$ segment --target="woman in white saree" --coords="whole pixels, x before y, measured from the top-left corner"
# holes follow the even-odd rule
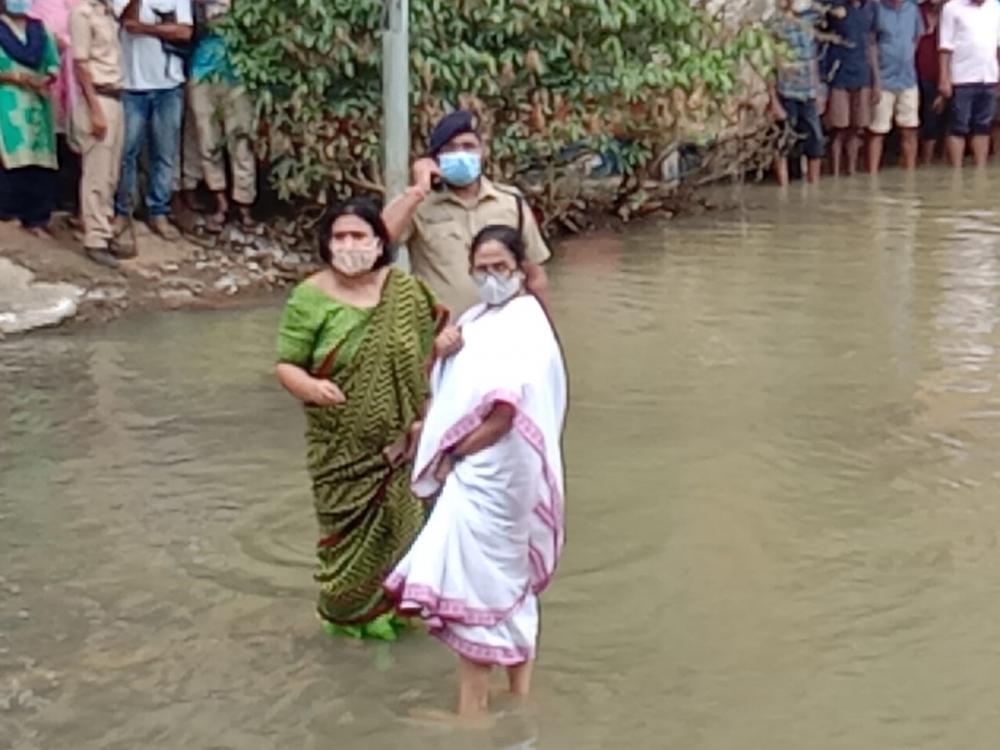
[[[506,226],[489,226],[477,235],[471,250],[472,274],[484,301],[460,318],[461,347],[454,355],[437,363],[431,379],[433,400],[425,421],[415,464],[414,487],[419,496],[437,499],[431,516],[413,546],[384,583],[402,613],[421,615],[430,631],[460,655],[459,715],[466,718],[482,717],[488,711],[489,677],[492,666],[507,667],[511,693],[521,698],[529,693],[539,631],[538,595],[546,588],[556,567],[564,542],[563,472],[561,438],[566,408],[566,377],[562,354],[549,318],[537,298],[525,292],[523,271],[524,251],[518,231]]]

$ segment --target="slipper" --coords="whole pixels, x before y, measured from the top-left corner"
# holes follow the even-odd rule
[[[240,228],[250,233],[256,233],[260,227],[259,223],[254,220],[252,216],[248,205],[240,204],[234,204],[236,220]]]
[[[205,220],[205,227],[206,231],[212,234],[221,234],[223,230],[225,222],[225,214],[214,214],[206,217]]]

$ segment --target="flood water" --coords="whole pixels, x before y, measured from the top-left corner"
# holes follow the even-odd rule
[[[492,731],[476,734],[414,726],[401,719],[413,706],[449,706],[453,695],[453,656],[434,639],[418,635],[394,645],[356,647],[322,636],[314,618],[310,554],[316,537],[305,470],[302,414],[270,377],[277,309],[138,317],[109,325],[0,343],[0,747],[37,750],[413,748],[670,748],[680,750],[986,750],[1000,737],[1000,201],[1000,172],[957,175],[942,171],[828,182],[816,189],[747,188],[743,209],[566,243],[551,269],[556,310],[573,380],[567,441],[569,541],[561,569],[546,596],[535,711],[502,715]]]

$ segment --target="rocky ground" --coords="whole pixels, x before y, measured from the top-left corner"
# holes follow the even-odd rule
[[[100,321],[116,317],[128,311],[188,308],[217,308],[258,300],[280,292],[316,268],[312,254],[298,252],[263,228],[250,233],[229,225],[220,236],[210,236],[194,225],[181,242],[169,243],[151,234],[145,225],[137,221],[138,258],[123,262],[119,270],[111,270],[93,263],[84,255],[79,238],[68,217],[62,216],[52,222],[53,240],[40,240],[24,232],[16,223],[0,223],[0,335],[20,333],[65,322]]]

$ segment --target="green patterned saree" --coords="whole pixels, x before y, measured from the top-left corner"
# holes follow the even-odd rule
[[[397,451],[420,416],[428,395],[427,374],[435,333],[444,316],[428,290],[411,276],[393,268],[387,276],[379,305],[366,311],[336,301],[308,282],[299,285],[290,297],[283,316],[279,338],[279,359],[333,380],[346,395],[346,403],[332,407],[307,406],[307,457],[320,533],[316,579],[320,587],[318,611],[324,622],[354,635],[367,635],[366,626],[383,629],[392,606],[382,590],[383,579],[408,549],[421,528],[425,517],[424,506],[410,491],[411,462],[398,460]]]

